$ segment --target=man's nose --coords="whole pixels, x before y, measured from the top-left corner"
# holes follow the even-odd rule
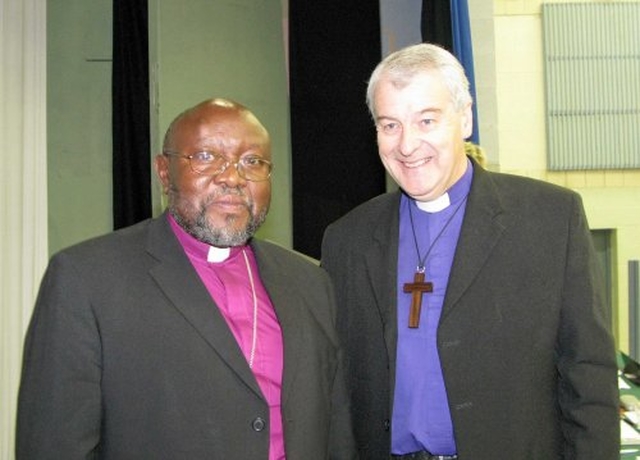
[[[408,125],[404,126],[400,136],[399,143],[399,151],[402,155],[407,157],[411,155],[420,145],[422,141],[420,133],[414,126]]]
[[[214,177],[215,183],[224,183],[232,187],[246,183],[246,179],[244,179],[240,173],[239,168],[239,162],[227,162],[227,163],[223,170]]]

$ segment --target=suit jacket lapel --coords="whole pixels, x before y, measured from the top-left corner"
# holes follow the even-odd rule
[[[284,347],[284,356],[285,364],[283,376],[281,399],[284,406],[291,391],[297,370],[301,359],[302,347],[293,345],[302,343],[306,324],[300,320],[299,312],[295,305],[300,303],[295,296],[295,291],[290,288],[287,281],[273,263],[271,258],[266,255],[267,248],[257,240],[252,240],[251,245],[254,251],[258,265],[261,279],[269,295],[281,327]]]
[[[396,349],[397,337],[397,287],[396,283],[397,275],[399,228],[399,207],[401,192],[390,194],[385,204],[386,208],[379,213],[383,216],[389,216],[386,220],[374,223],[373,243],[365,254],[365,260],[370,286],[365,286],[361,289],[373,289],[375,304],[384,326],[384,337],[388,354],[391,375],[395,376]]]
[[[148,252],[159,261],[149,272],[171,303],[193,327],[195,332],[199,334],[242,381],[257,394],[262,394],[249,366],[225,320],[206,289],[169,226],[165,214],[150,223],[147,247]]]
[[[479,167],[475,167],[473,181],[466,208],[465,215],[453,263],[442,313],[442,320],[451,311],[482,268],[493,249],[500,239],[506,227],[506,216],[499,196],[492,182],[490,173]]]

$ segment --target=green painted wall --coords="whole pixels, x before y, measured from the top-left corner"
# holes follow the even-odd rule
[[[112,230],[111,201],[111,35],[111,1],[60,0],[47,2],[47,102],[49,245],[50,253],[89,237]]]

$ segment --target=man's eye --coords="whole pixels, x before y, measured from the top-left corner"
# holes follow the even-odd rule
[[[198,152],[194,154],[193,155],[193,159],[200,162],[211,162],[215,161],[218,157],[217,155],[212,152],[204,151],[200,152]]]
[[[385,133],[391,133],[396,132],[399,128],[400,124],[394,122],[392,123],[388,123],[380,124],[379,127],[380,130]]]
[[[262,162],[262,159],[258,157],[245,157],[241,160],[244,166],[253,167],[257,166],[261,166]]]

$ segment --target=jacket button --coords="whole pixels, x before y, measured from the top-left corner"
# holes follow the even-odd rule
[[[252,427],[254,431],[259,432],[263,431],[266,427],[266,423],[264,419],[260,417],[257,417],[252,423]]]
[[[384,429],[386,432],[390,431],[390,421],[389,419],[385,419],[384,424]]]

